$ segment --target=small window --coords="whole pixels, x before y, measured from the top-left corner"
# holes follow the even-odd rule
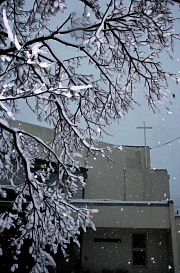
[[[146,265],[146,235],[144,234],[132,234],[132,253],[133,265]]]

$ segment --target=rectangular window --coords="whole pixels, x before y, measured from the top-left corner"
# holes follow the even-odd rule
[[[132,253],[133,265],[146,265],[146,235],[144,234],[132,234]]]
[[[111,242],[116,243],[121,243],[121,239],[115,238],[94,238],[94,242],[108,242],[113,243]]]

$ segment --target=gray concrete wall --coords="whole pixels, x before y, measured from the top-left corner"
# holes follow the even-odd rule
[[[82,265],[85,270],[90,270],[91,273],[98,273],[102,272],[102,269],[107,269],[111,270],[115,269],[128,270],[128,273],[165,273],[170,272],[167,267],[171,266],[167,256],[167,238],[169,235],[168,231],[163,229],[159,230],[153,229],[124,229],[102,228],[98,228],[96,232],[89,230],[83,235],[82,248]],[[133,266],[132,261],[132,234],[136,233],[146,234],[146,262],[147,262],[146,266]],[[121,239],[121,242],[94,242],[94,238],[114,238]]]

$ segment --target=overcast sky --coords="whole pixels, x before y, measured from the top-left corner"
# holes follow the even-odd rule
[[[170,81],[169,89],[175,94],[175,98],[171,98],[172,105],[166,105],[170,108],[170,112],[159,106],[160,111],[154,114],[148,107],[143,95],[142,91],[137,93],[137,100],[141,103],[141,107],[136,106],[126,114],[125,119],[121,121],[118,125],[114,122],[111,127],[111,132],[115,137],[104,137],[104,141],[119,145],[144,145],[144,137],[143,130],[137,129],[137,127],[143,126],[143,121],[145,121],[146,125],[154,128],[151,130],[146,130],[147,144],[151,148],[151,168],[167,169],[170,176],[170,184],[171,198],[174,200],[176,208],[180,210],[180,86]],[[176,42],[173,55],[173,59],[172,61],[165,53],[160,60],[163,64],[163,66],[168,72],[176,73],[179,78],[180,76],[180,42]],[[180,7],[176,3],[172,9],[175,17],[180,17]],[[173,32],[177,33],[180,32],[180,22],[177,22]],[[176,140],[168,144],[156,148],[152,148],[164,144],[175,139]],[[142,87],[139,85],[139,92]]]
[[[114,135],[114,137],[104,136],[103,141],[114,144],[121,145],[131,145],[140,146],[144,145],[144,139],[143,130],[137,129],[137,127],[143,126],[143,121],[145,121],[146,125],[154,128],[146,131],[147,137],[147,144],[151,148],[151,167],[159,169],[167,169],[170,176],[170,181],[171,199],[174,200],[176,208],[180,210],[180,112],[179,108],[180,104],[180,85],[177,85],[171,81],[170,86],[172,93],[175,93],[175,98],[171,98],[172,105],[168,105],[171,110],[168,111],[160,106],[160,112],[154,113],[148,108],[147,103],[144,98],[141,85],[136,95],[136,98],[141,105],[140,107],[136,106],[126,114],[125,119],[118,124],[114,121],[109,131],[110,134]],[[165,53],[160,61],[163,63],[164,68],[173,73],[177,73],[180,78],[180,42],[176,42],[173,57],[173,62]],[[22,105],[22,112],[17,117],[17,119],[27,122],[34,123],[40,125],[35,118],[33,118]],[[172,8],[174,17],[180,17],[180,9],[178,3]],[[178,22],[175,27],[174,32],[180,32],[180,22]],[[172,141],[171,143],[161,146],[159,146],[170,141]],[[68,0],[67,4],[71,3],[71,7],[72,9],[72,1]],[[73,1],[74,5],[76,1]],[[67,13],[65,17],[67,19]],[[63,17],[65,15],[59,15]]]

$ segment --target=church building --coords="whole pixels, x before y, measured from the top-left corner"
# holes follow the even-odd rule
[[[73,200],[73,204],[90,208],[97,208],[99,213],[95,214],[93,220],[97,230],[95,231],[89,228],[82,236],[82,265],[83,269],[93,273],[107,272],[148,273],[154,273],[179,272],[180,244],[180,218],[174,216],[174,207],[173,202],[170,198],[169,183],[169,177],[167,170],[153,169],[150,168],[150,150],[147,146],[145,156],[145,147],[137,147],[125,146],[118,149],[112,149],[111,157],[114,161],[108,161],[100,155],[95,159],[91,157],[88,164],[94,168],[88,170],[84,200]]]
[[[109,146],[108,155],[113,160],[108,160],[100,154],[95,157],[90,155],[88,159],[88,166],[92,167],[88,169],[82,167],[86,181],[86,186],[79,189],[78,193],[72,201],[75,206],[98,209],[98,213],[94,214],[93,221],[96,227],[96,232],[88,227],[86,232],[81,231],[81,248],[78,255],[78,263],[79,269],[75,269],[77,264],[72,255],[68,266],[64,261],[63,265],[66,269],[63,271],[62,265],[56,256],[57,267],[54,272],[112,273],[166,273],[171,272],[176,273],[180,273],[180,216],[174,216],[174,209],[173,200],[170,199],[169,180],[169,176],[166,169],[151,169],[150,162],[150,148],[142,146],[133,147],[129,146],[115,147],[109,144],[100,142],[99,145],[103,147]],[[18,125],[14,121],[11,126],[18,126],[47,141],[52,137],[51,130],[22,122]]]

